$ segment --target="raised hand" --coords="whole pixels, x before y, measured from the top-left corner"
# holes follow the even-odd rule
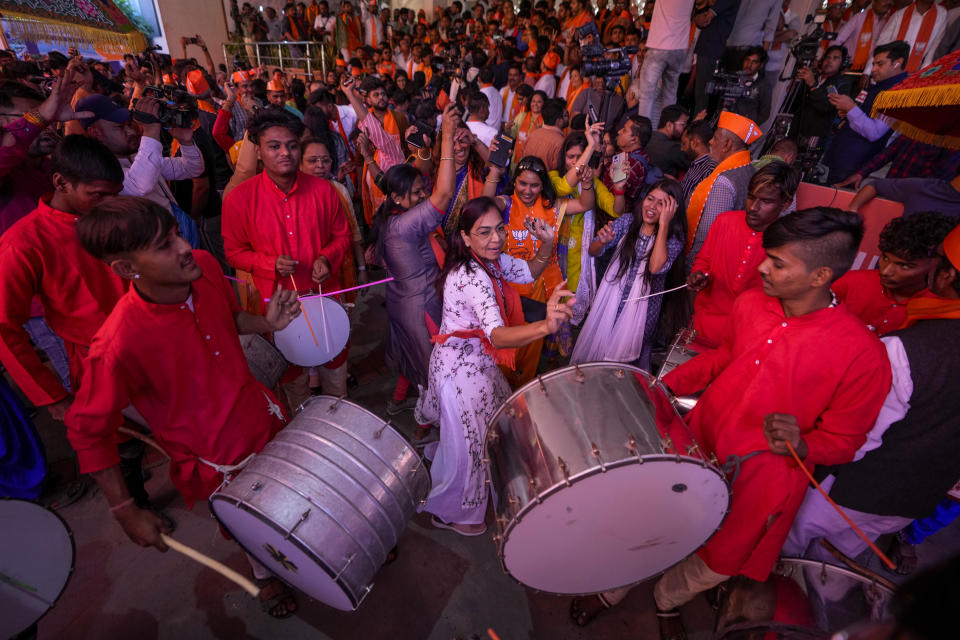
[[[709,275],[701,271],[695,271],[689,275],[686,282],[689,290],[695,293],[700,291],[707,287],[709,283]]]
[[[573,307],[576,301],[573,293],[565,288],[567,280],[564,280],[558,284],[551,294],[546,304],[546,316],[545,321],[549,334],[556,333],[560,329],[564,322],[568,321],[573,315]],[[567,298],[566,302],[561,302],[562,298]]]
[[[524,227],[537,239],[543,244],[553,244],[555,236],[555,227],[549,225],[541,219],[527,216],[524,221]]]
[[[265,314],[265,318],[271,332],[283,330],[299,314],[301,309],[297,294],[295,290],[284,289],[278,284],[270,300]]]
[[[596,241],[603,243],[605,245],[613,241],[615,234],[613,227],[612,222],[609,222],[597,232]]]

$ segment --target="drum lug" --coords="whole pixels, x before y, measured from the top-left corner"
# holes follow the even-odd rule
[[[502,535],[505,530],[507,525],[509,524],[509,520],[505,516],[500,516],[495,519],[496,524],[498,529],[498,533]]]
[[[502,540],[502,536],[497,534],[493,534],[492,538],[495,544],[499,546]]]
[[[567,487],[570,487],[572,483],[570,482],[569,475],[569,470],[567,465],[562,457],[558,456],[557,461],[562,473],[563,473],[565,483]]]
[[[668,453],[672,450],[674,446],[672,440],[669,435],[665,435],[661,441],[661,448],[664,453]]]
[[[263,487],[263,483],[259,481],[255,481],[250,487],[248,491],[244,496],[243,501],[246,502],[249,498],[249,496],[253,493],[259,492]]]
[[[631,435],[626,443],[626,447],[628,451],[636,457],[639,464],[643,464],[644,460],[642,456],[639,454],[636,439]]]
[[[507,416],[511,418],[516,418],[519,414],[517,410],[512,406],[508,406],[510,407],[507,407],[506,412]]]
[[[585,380],[585,374],[580,370],[578,365],[574,364],[574,367],[576,371],[575,378],[576,382],[583,383]]]
[[[709,463],[714,466],[717,467],[721,466],[720,465],[718,459],[715,453],[711,453],[710,457],[709,458]]]
[[[520,501],[517,497],[512,494],[508,494],[507,503],[513,508],[517,509],[520,505]]]
[[[288,540],[293,534],[300,525],[308,518],[311,511],[312,510],[308,509],[303,513],[302,513],[299,519],[295,524],[284,536],[283,540]]]
[[[615,377],[619,379],[622,379],[625,375],[625,370],[623,369],[617,369],[614,373]]]
[[[500,433],[495,427],[487,431],[487,444],[497,444],[500,439]],[[484,462],[489,463],[489,459]],[[511,418],[516,416],[510,415]]]
[[[693,456],[701,458],[703,468],[707,466],[706,461],[702,456],[699,445],[695,440],[692,445],[688,446],[686,450],[688,456]]]
[[[601,468],[601,472],[605,472],[606,468],[605,464],[601,456],[598,446],[593,442],[591,442],[592,453],[599,463]]]
[[[344,396],[338,396],[335,402],[328,407],[328,413],[334,413],[338,410],[344,399]]]
[[[546,395],[547,391],[547,390],[541,376],[537,376],[538,383],[540,388],[541,392]]]
[[[345,565],[343,566],[334,578],[334,580],[338,580],[348,568],[349,566],[355,558],[357,554],[350,554],[347,558]]]
[[[542,498],[539,494],[538,489],[537,482],[535,478],[531,477],[528,482],[538,504],[542,503]]]
[[[374,439],[380,439],[384,431],[389,427],[393,427],[391,420],[387,420],[381,428],[374,433]]]

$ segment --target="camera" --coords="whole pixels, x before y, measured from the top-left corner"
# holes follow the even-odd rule
[[[820,49],[821,40],[836,40],[837,34],[833,32],[825,32],[822,25],[825,20],[826,16],[822,14],[815,16],[807,16],[806,23],[814,22],[815,26],[814,30],[809,34],[800,39],[796,44],[791,47],[791,52],[797,61],[797,65],[795,65],[794,72],[801,67],[811,67],[815,61]]]
[[[731,73],[716,71],[712,79],[706,83],[706,93],[711,94],[719,94],[724,98],[737,99],[741,98],[752,99],[758,98],[759,87],[756,81],[744,72]]]
[[[146,86],[143,91],[143,95],[154,99],[158,102],[159,110],[156,116],[139,111],[134,108],[131,113],[134,119],[144,124],[160,123],[166,128],[189,128],[198,116],[199,110],[196,98],[185,91],[171,87]]]
[[[583,59],[583,77],[600,76],[609,79],[618,79],[632,70],[632,62],[628,56],[638,52],[637,46],[612,48],[608,49],[599,44],[600,38],[596,23],[590,22],[576,29],[578,37],[581,41],[581,55]],[[608,58],[607,55],[617,55],[616,59]],[[588,43],[583,43],[582,40],[593,39]]]

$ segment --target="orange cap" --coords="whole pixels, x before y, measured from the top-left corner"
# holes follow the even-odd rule
[[[267,90],[276,92],[277,91],[284,91],[285,93],[286,89],[282,73],[275,71],[271,80],[267,84]]]
[[[168,85],[176,84],[175,83],[173,77],[171,74],[166,73],[162,75],[162,80],[163,84]]]
[[[363,75],[363,71],[361,68],[355,67],[351,67],[350,70],[351,76],[355,77]]]
[[[187,90],[190,94],[199,95],[209,91],[209,86],[201,70],[196,69],[191,71],[187,74],[186,85]]]
[[[249,81],[252,78],[249,72],[241,70],[237,70],[232,74],[231,78],[233,83],[238,84]]]
[[[724,129],[728,130],[739,138],[746,144],[750,144],[761,136],[763,132],[755,122],[741,115],[727,111],[723,111],[720,115],[717,126]]]
[[[543,58],[543,64],[548,70],[553,71],[556,69],[561,60],[559,55],[556,52],[550,51]]]
[[[956,226],[946,237],[943,242],[943,247],[944,253],[950,263],[955,269],[960,270],[960,226]]]

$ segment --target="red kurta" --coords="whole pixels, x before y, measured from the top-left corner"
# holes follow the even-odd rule
[[[165,305],[146,302],[134,287],[121,299],[92,342],[80,391],[66,417],[67,435],[78,456],[81,473],[93,473],[120,463],[116,447],[117,429],[124,422],[120,412],[131,403],[143,415],[157,441],[171,457],[170,477],[191,508],[195,500],[204,500],[221,484],[222,475],[196,458],[223,465],[236,464],[263,447],[283,425],[283,413],[274,396],[251,374],[239,341],[234,315],[240,309],[235,294],[213,256],[203,251],[192,252],[204,275],[191,285],[193,311],[188,304]]]
[[[705,450],[715,452],[720,462],[757,451],[763,452],[743,462],[740,474],[732,484],[732,507],[723,526],[698,553],[711,569],[723,575],[744,575],[756,580],[765,580],[776,560],[804,496],[808,481],[791,457],[772,454],[763,435],[763,418],[772,412],[795,415],[809,451],[805,461],[809,469],[818,464],[838,464],[850,461],[875,421],[891,384],[890,366],[883,345],[842,304],[797,317],[786,317],[778,299],[765,295],[762,290],[748,290],[734,302],[731,321],[720,348],[694,358],[666,375],[663,381],[680,396],[708,387],[688,419],[694,435]]]
[[[881,336],[902,327],[906,319],[906,302],[897,302],[882,285],[878,269],[850,271],[833,283],[832,288],[836,295],[847,307],[849,311],[861,319],[870,330]],[[925,289],[912,297],[921,297],[930,293]]]
[[[746,290],[763,286],[758,269],[765,256],[762,244],[762,232],[754,231],[747,226],[744,211],[729,211],[718,216],[710,229],[702,248],[696,257],[692,267],[692,272],[701,271],[710,275],[709,286],[696,294],[694,306],[694,327],[697,333],[696,342],[710,348],[718,347],[725,333],[735,299]]]
[[[74,389],[81,378],[83,358],[92,339],[127,288],[127,281],[115,276],[107,265],[86,253],[77,240],[74,226],[79,217],[52,208],[41,200],[37,208],[12,226],[0,238],[0,359],[16,383],[35,406],[47,405],[63,399],[67,393],[57,376],[40,361],[23,326],[30,317],[31,300],[36,296],[42,304],[45,318],[52,330],[64,340],[69,357],[70,371]]]
[[[348,220],[335,189],[327,180],[299,172],[292,191],[286,195],[264,172],[245,181],[230,192],[223,202],[223,236],[227,260],[233,267],[252,273],[256,285],[263,297],[270,297],[278,282],[285,289],[292,289],[290,277],[279,277],[275,270],[276,258],[281,255],[289,255],[299,261],[294,274],[299,292],[318,289],[311,276],[313,262],[322,255],[330,262],[331,276],[322,286],[327,291],[341,288],[339,274],[344,255],[349,251],[352,237]]]

